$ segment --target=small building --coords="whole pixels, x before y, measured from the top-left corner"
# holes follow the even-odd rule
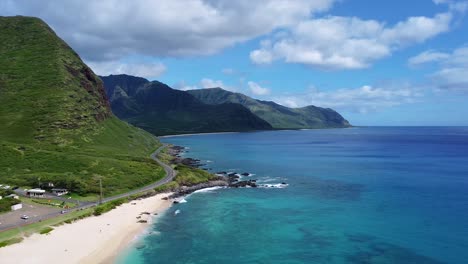
[[[18,203],[20,204],[16,204],[11,206],[11,210],[14,211],[21,209],[22,209],[23,205],[22,207],[22,203]]]
[[[19,196],[16,194],[11,194],[5,197],[9,198],[18,199],[19,199]]]
[[[54,188],[50,190],[52,191],[52,193],[58,196],[64,195],[68,193],[68,190],[67,189],[59,188]]]
[[[26,191],[26,195],[32,197],[44,197],[45,191],[46,190],[38,189],[30,189]]]

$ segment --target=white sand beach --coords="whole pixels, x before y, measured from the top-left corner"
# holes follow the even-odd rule
[[[57,263],[112,263],[119,252],[126,248],[140,234],[151,224],[149,223],[136,223],[140,219],[145,220],[155,217],[155,213],[159,214],[163,212],[172,205],[173,202],[161,199],[169,194],[160,194],[155,196],[139,200],[124,204],[109,212],[97,217],[91,217],[80,220],[71,224],[67,224],[57,227],[50,233],[46,235],[35,234],[27,238],[20,243],[5,247],[0,249],[0,263],[28,264]],[[150,212],[152,215],[140,214],[143,212]]]

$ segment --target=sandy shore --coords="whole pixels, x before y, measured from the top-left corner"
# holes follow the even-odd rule
[[[169,194],[160,194],[146,199],[132,201],[98,217],[90,217],[71,224],[67,224],[57,227],[50,233],[46,235],[35,234],[30,237],[26,238],[23,242],[2,248],[0,248],[0,263],[32,264],[53,263],[112,263],[115,259],[116,255],[128,246],[139,235],[148,227],[150,223],[137,223],[139,215],[143,212],[150,212],[151,215],[142,214],[141,219],[146,220],[154,217],[154,213],[161,213],[171,206],[172,202],[160,199]]]

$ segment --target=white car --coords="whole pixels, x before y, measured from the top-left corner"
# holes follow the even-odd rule
[[[26,220],[30,218],[26,215],[22,215],[21,218],[22,219]]]

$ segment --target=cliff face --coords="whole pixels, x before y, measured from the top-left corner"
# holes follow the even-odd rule
[[[217,105],[205,104],[187,92],[173,89],[166,84],[156,81],[151,82],[143,78],[126,75],[110,75],[102,78],[105,84],[106,91],[111,103],[112,109],[115,115],[138,127],[142,128],[156,135],[189,133],[212,132],[239,131],[266,130],[273,128],[267,122],[255,115],[248,109],[240,104],[228,103]]]
[[[70,47],[53,32],[50,27],[38,18],[24,17],[0,17],[0,90],[2,94],[0,98],[0,122],[5,125],[0,130],[0,134],[6,138],[14,136],[18,131],[39,141],[49,140],[66,141],[68,137],[94,129],[101,122],[112,116],[109,104],[101,81]],[[9,135],[12,131],[16,132]]]

